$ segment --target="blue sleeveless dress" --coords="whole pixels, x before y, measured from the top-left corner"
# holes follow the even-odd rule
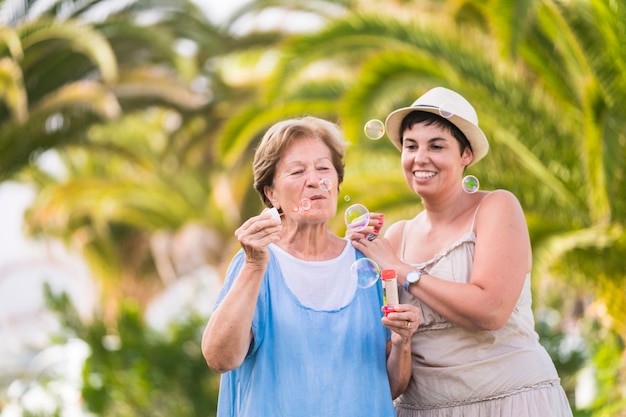
[[[382,288],[377,284],[365,289],[358,289],[350,303],[338,309],[326,311],[313,309],[301,304],[286,283],[275,256],[270,249],[271,258],[259,293],[252,325],[254,338],[243,364],[237,369],[224,373],[221,378],[217,417],[358,417],[362,416],[383,417],[395,417],[386,368],[386,343],[390,332],[381,324]],[[224,285],[216,302],[217,307],[234,282],[243,264],[245,254],[240,250],[233,259],[228,269]],[[302,270],[303,279],[316,279]],[[351,271],[341,271],[347,275]]]

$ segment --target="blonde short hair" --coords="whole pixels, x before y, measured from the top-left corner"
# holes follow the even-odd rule
[[[331,152],[332,163],[338,175],[338,186],[342,183],[344,176],[344,153],[345,141],[338,125],[329,121],[315,117],[307,116],[308,117],[297,118],[281,121],[271,126],[265,134],[256,150],[253,164],[254,186],[266,207],[273,207],[264,191],[265,187],[273,185],[277,165],[285,149],[295,140],[303,138],[318,138],[324,142]]]

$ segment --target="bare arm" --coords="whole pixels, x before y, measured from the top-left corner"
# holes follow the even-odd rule
[[[411,293],[448,319],[466,328],[480,330],[491,330],[501,328],[508,320],[518,300],[524,283],[525,277],[531,266],[531,256],[530,241],[524,215],[518,200],[509,192],[497,191],[483,201],[476,219],[475,228],[477,237],[472,274],[468,284],[451,283],[425,274],[418,284],[410,287]]]
[[[217,309],[212,314],[204,331],[202,339],[202,352],[209,367],[215,371],[222,373],[236,368],[241,365],[247,353],[253,337],[251,326],[262,281],[269,259],[268,245],[278,240],[278,233],[281,227],[280,222],[265,212],[258,216],[254,217],[245,222],[235,233],[241,243],[245,253],[245,259],[244,264],[237,278]]]

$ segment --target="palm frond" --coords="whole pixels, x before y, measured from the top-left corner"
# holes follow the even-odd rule
[[[41,44],[45,49],[45,55],[50,55],[58,52],[57,48],[51,48],[55,41],[64,43],[58,46],[66,50],[70,50],[85,56],[98,68],[102,80],[106,83],[113,83],[117,77],[117,61],[108,41],[98,32],[91,27],[75,21],[55,22],[57,21],[37,21],[20,27],[19,32],[24,51]]]
[[[28,100],[24,85],[23,77],[20,66],[11,58],[5,57],[0,59],[0,98],[5,104],[12,119],[15,123],[22,124],[28,119]]]

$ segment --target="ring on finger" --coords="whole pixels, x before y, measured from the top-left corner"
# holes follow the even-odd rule
[[[377,236],[373,233],[369,233],[366,238],[369,241],[373,241],[376,237]]]

